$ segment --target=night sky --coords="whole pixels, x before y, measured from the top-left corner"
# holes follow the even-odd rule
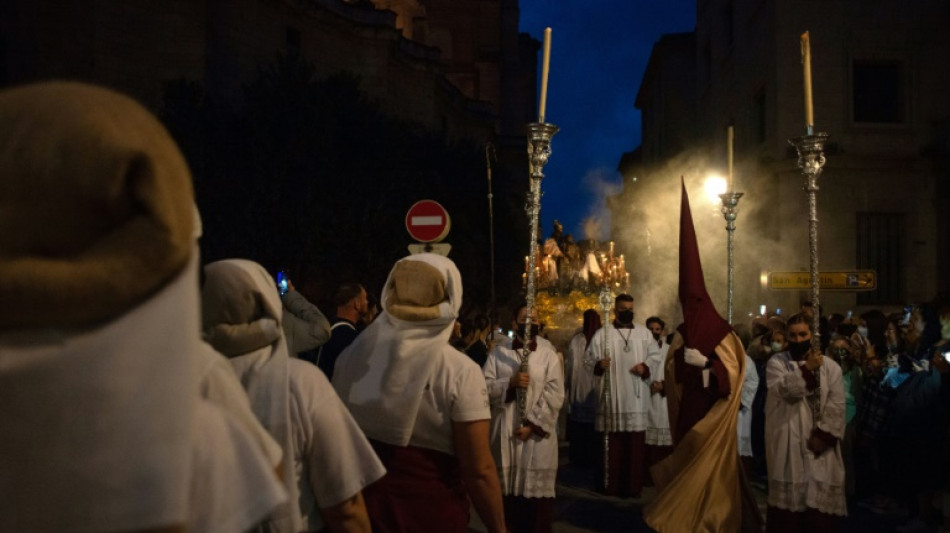
[[[584,238],[583,222],[589,217],[602,220],[600,238],[607,238],[609,221],[604,202],[605,196],[618,190],[620,178],[616,168],[622,154],[640,145],[640,112],[634,108],[635,98],[653,46],[662,34],[692,31],[695,26],[695,0],[520,0],[520,29],[541,41],[545,27],[551,27],[553,32],[546,121],[560,127],[552,142],[552,155],[544,170],[541,227],[545,236],[549,235],[554,220],[558,219],[575,238]],[[539,80],[541,56],[539,52]]]

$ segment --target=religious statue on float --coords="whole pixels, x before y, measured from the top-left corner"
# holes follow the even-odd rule
[[[615,254],[614,242],[601,243],[593,239],[589,239],[576,243],[571,234],[564,234],[562,224],[555,219],[552,234],[546,239],[538,242],[539,250],[536,268],[539,288],[547,290],[552,294],[567,294],[574,290],[579,290],[585,293],[595,293],[605,286],[609,286],[614,290],[627,290],[630,275],[626,272],[624,256]],[[526,280],[530,261],[526,256],[524,280]]]

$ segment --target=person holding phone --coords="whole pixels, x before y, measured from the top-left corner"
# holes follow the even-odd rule
[[[295,288],[286,271],[282,270],[277,273],[277,285],[282,305],[282,326],[288,344],[288,348],[291,355],[297,355],[317,349],[329,340],[331,333],[330,324],[325,315],[299,292]]]
[[[268,531],[289,532],[318,531],[325,527],[332,531],[367,532],[371,530],[361,491],[385,475],[385,470],[361,431],[322,373],[308,363],[289,357],[281,323],[281,304],[274,280],[259,264],[247,260],[231,259],[205,265],[205,282],[202,288],[202,317],[204,338],[217,350],[227,357],[248,394],[253,412],[282,449],[284,459],[280,473],[290,500],[267,519]]]

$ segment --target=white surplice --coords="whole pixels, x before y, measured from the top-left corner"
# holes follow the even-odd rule
[[[649,330],[644,325],[636,325],[632,328],[618,328],[612,325],[596,331],[588,348],[585,360],[585,366],[593,371],[598,361],[605,357],[605,331],[608,338],[607,344],[610,354],[610,390],[609,425],[610,431],[624,432],[645,431],[647,427],[650,401],[649,378],[645,379],[630,372],[632,368],[641,363],[645,364],[648,368],[662,363],[661,353]],[[605,425],[604,405],[599,405],[595,427],[597,431],[604,431]],[[598,378],[597,397],[602,399],[603,378]]]
[[[648,420],[645,438],[645,443],[649,445],[664,446],[673,446],[667,400],[664,393],[658,392],[651,394],[648,415]],[[663,382],[665,378],[665,361],[670,345],[661,339],[660,341],[653,341],[658,347],[660,351],[660,357],[649,359],[650,377],[650,382]]]
[[[578,422],[592,424],[595,420],[597,404],[596,385],[592,370],[584,365],[586,353],[587,339],[582,331],[574,336],[568,347],[569,370],[570,374],[569,415],[571,420]]]
[[[815,425],[811,408],[806,397],[808,390],[800,369],[802,362],[793,361],[787,351],[772,355],[767,364],[766,434],[766,451],[769,480],[768,505],[791,511],[804,511],[807,507],[828,514],[846,516],[845,475],[840,442],[844,438],[845,422],[845,400],[841,368],[831,358],[825,357],[819,370],[820,388],[820,414],[817,427],[839,439],[837,445],[817,457],[807,449],[806,443]]]
[[[520,371],[521,362],[519,350],[498,346],[490,354],[483,369],[489,393],[492,412],[491,431],[491,447],[499,473],[503,494],[516,496],[555,498],[555,483],[558,464],[558,443],[556,424],[560,408],[564,400],[564,382],[562,368],[558,354],[545,343],[538,343],[538,348],[528,356],[528,373],[531,381],[527,390],[525,416],[527,420],[543,429],[548,435],[544,438],[533,433],[525,442],[513,437],[513,431],[522,425],[517,398],[509,402],[505,402],[510,378]]]

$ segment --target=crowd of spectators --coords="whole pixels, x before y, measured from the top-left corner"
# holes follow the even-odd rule
[[[932,302],[908,306],[900,312],[887,314],[879,310],[870,310],[857,315],[836,313],[819,316],[822,352],[841,366],[846,406],[844,438],[841,443],[846,472],[846,488],[849,507],[858,506],[877,514],[905,519],[899,531],[919,531],[950,530],[950,361],[950,302],[936,297]],[[747,351],[762,379],[753,406],[752,439],[755,463],[752,479],[759,484],[767,477],[765,453],[765,369],[770,357],[788,349],[786,324],[781,315],[751,319],[746,339]],[[801,311],[807,315],[813,309],[806,303]]]

